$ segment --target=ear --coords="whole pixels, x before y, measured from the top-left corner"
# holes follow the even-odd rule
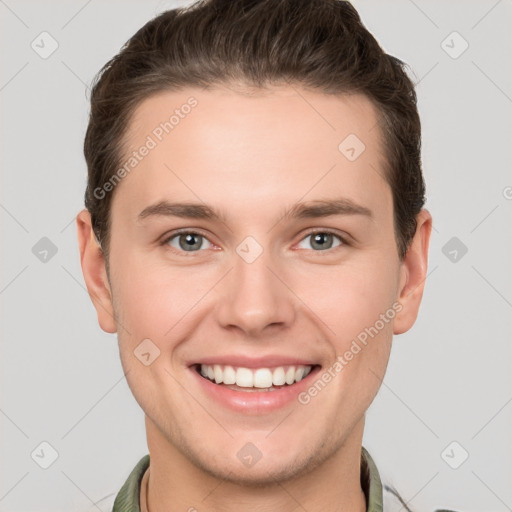
[[[114,313],[111,290],[106,270],[103,252],[95,237],[92,227],[91,217],[89,211],[85,209],[76,216],[77,231],[82,271],[89,294],[97,313],[99,324],[102,330],[108,333],[115,333],[117,330]]]
[[[430,214],[427,210],[423,209],[417,216],[417,228],[408,250],[401,264],[400,272],[399,293],[397,299],[403,307],[395,317],[394,326],[394,334],[400,334],[409,330],[413,325],[416,320],[420,305],[423,293],[425,281],[427,274],[429,244],[432,226],[432,218]]]

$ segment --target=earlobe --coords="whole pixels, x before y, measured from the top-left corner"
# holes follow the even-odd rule
[[[117,330],[114,313],[111,290],[106,271],[103,252],[97,241],[92,228],[91,216],[88,210],[82,210],[76,217],[78,239],[81,265],[84,278],[91,300],[96,310],[99,324],[102,330],[108,333],[115,333]]]
[[[402,306],[400,313],[395,317],[394,328],[394,334],[400,334],[409,330],[413,325],[416,320],[423,294],[428,264],[428,254],[429,244],[432,226],[432,218],[430,214],[427,210],[423,209],[417,216],[417,228],[406,255],[401,265],[400,274],[399,291],[397,299]]]

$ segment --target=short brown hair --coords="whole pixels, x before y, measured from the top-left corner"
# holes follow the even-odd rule
[[[113,191],[100,198],[93,192],[112,178],[120,166],[124,149],[123,144],[132,114],[140,103],[156,93],[181,89],[188,86],[213,86],[217,84],[243,84],[262,88],[268,85],[290,83],[328,94],[360,93],[369,98],[377,109],[386,160],[384,172],[392,191],[395,233],[399,256],[402,260],[416,229],[416,216],[425,203],[425,187],[421,167],[421,128],[414,85],[406,73],[406,64],[385,52],[362,23],[358,13],[349,1],[333,0],[200,0],[186,7],[166,11],[149,21],[130,38],[117,55],[104,65],[95,78],[91,94],[91,111],[84,144],[84,153],[88,168],[88,180],[84,204],[91,214],[93,229],[108,262],[110,230],[110,209]]]

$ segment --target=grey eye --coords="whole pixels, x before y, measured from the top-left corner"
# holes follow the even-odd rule
[[[342,244],[342,241],[340,237],[332,233],[325,231],[319,231],[312,233],[308,234],[303,240],[311,239],[311,248],[315,250],[321,250],[319,251],[330,249],[338,246]],[[332,245],[336,238],[340,242],[336,245]],[[303,248],[309,249],[310,247],[300,247]]]
[[[203,248],[204,242],[208,243],[206,238],[198,233],[188,232],[186,233],[180,233],[169,238],[168,244],[176,249],[180,249],[187,252],[194,252]]]

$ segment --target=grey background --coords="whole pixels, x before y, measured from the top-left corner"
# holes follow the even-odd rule
[[[353,1],[363,20],[385,49],[410,64],[415,77],[423,126],[423,159],[428,191],[427,207],[435,217],[425,295],[418,321],[411,331],[395,338],[388,370],[379,393],[368,412],[364,446],[371,452],[385,482],[393,484],[416,511],[428,511],[441,506],[468,511],[512,511],[512,415],[511,356],[512,262],[511,212],[512,206],[511,143],[512,139],[511,0],[452,1],[400,0],[394,1]],[[160,11],[176,6],[177,2],[147,1],[50,1],[0,0],[2,60],[0,80],[1,122],[1,177],[0,220],[2,229],[0,291],[1,308],[1,454],[0,511],[53,511],[99,510],[92,504],[109,494],[112,500],[137,461],[147,452],[143,414],[129,390],[120,365],[116,336],[101,332],[81,275],[74,218],[82,207],[87,173],[82,148],[88,113],[86,90],[96,72],[138,28]],[[45,60],[30,45],[45,30],[58,42],[58,49]],[[49,449],[38,459],[44,440],[58,452],[58,459],[46,470],[34,461],[49,457]],[[42,258],[43,237],[49,238],[57,251]],[[455,30],[469,43],[469,48],[457,58],[452,57],[464,47]],[[462,459],[463,449],[469,453],[467,460],[455,469]],[[462,243],[468,250],[462,257]]]

